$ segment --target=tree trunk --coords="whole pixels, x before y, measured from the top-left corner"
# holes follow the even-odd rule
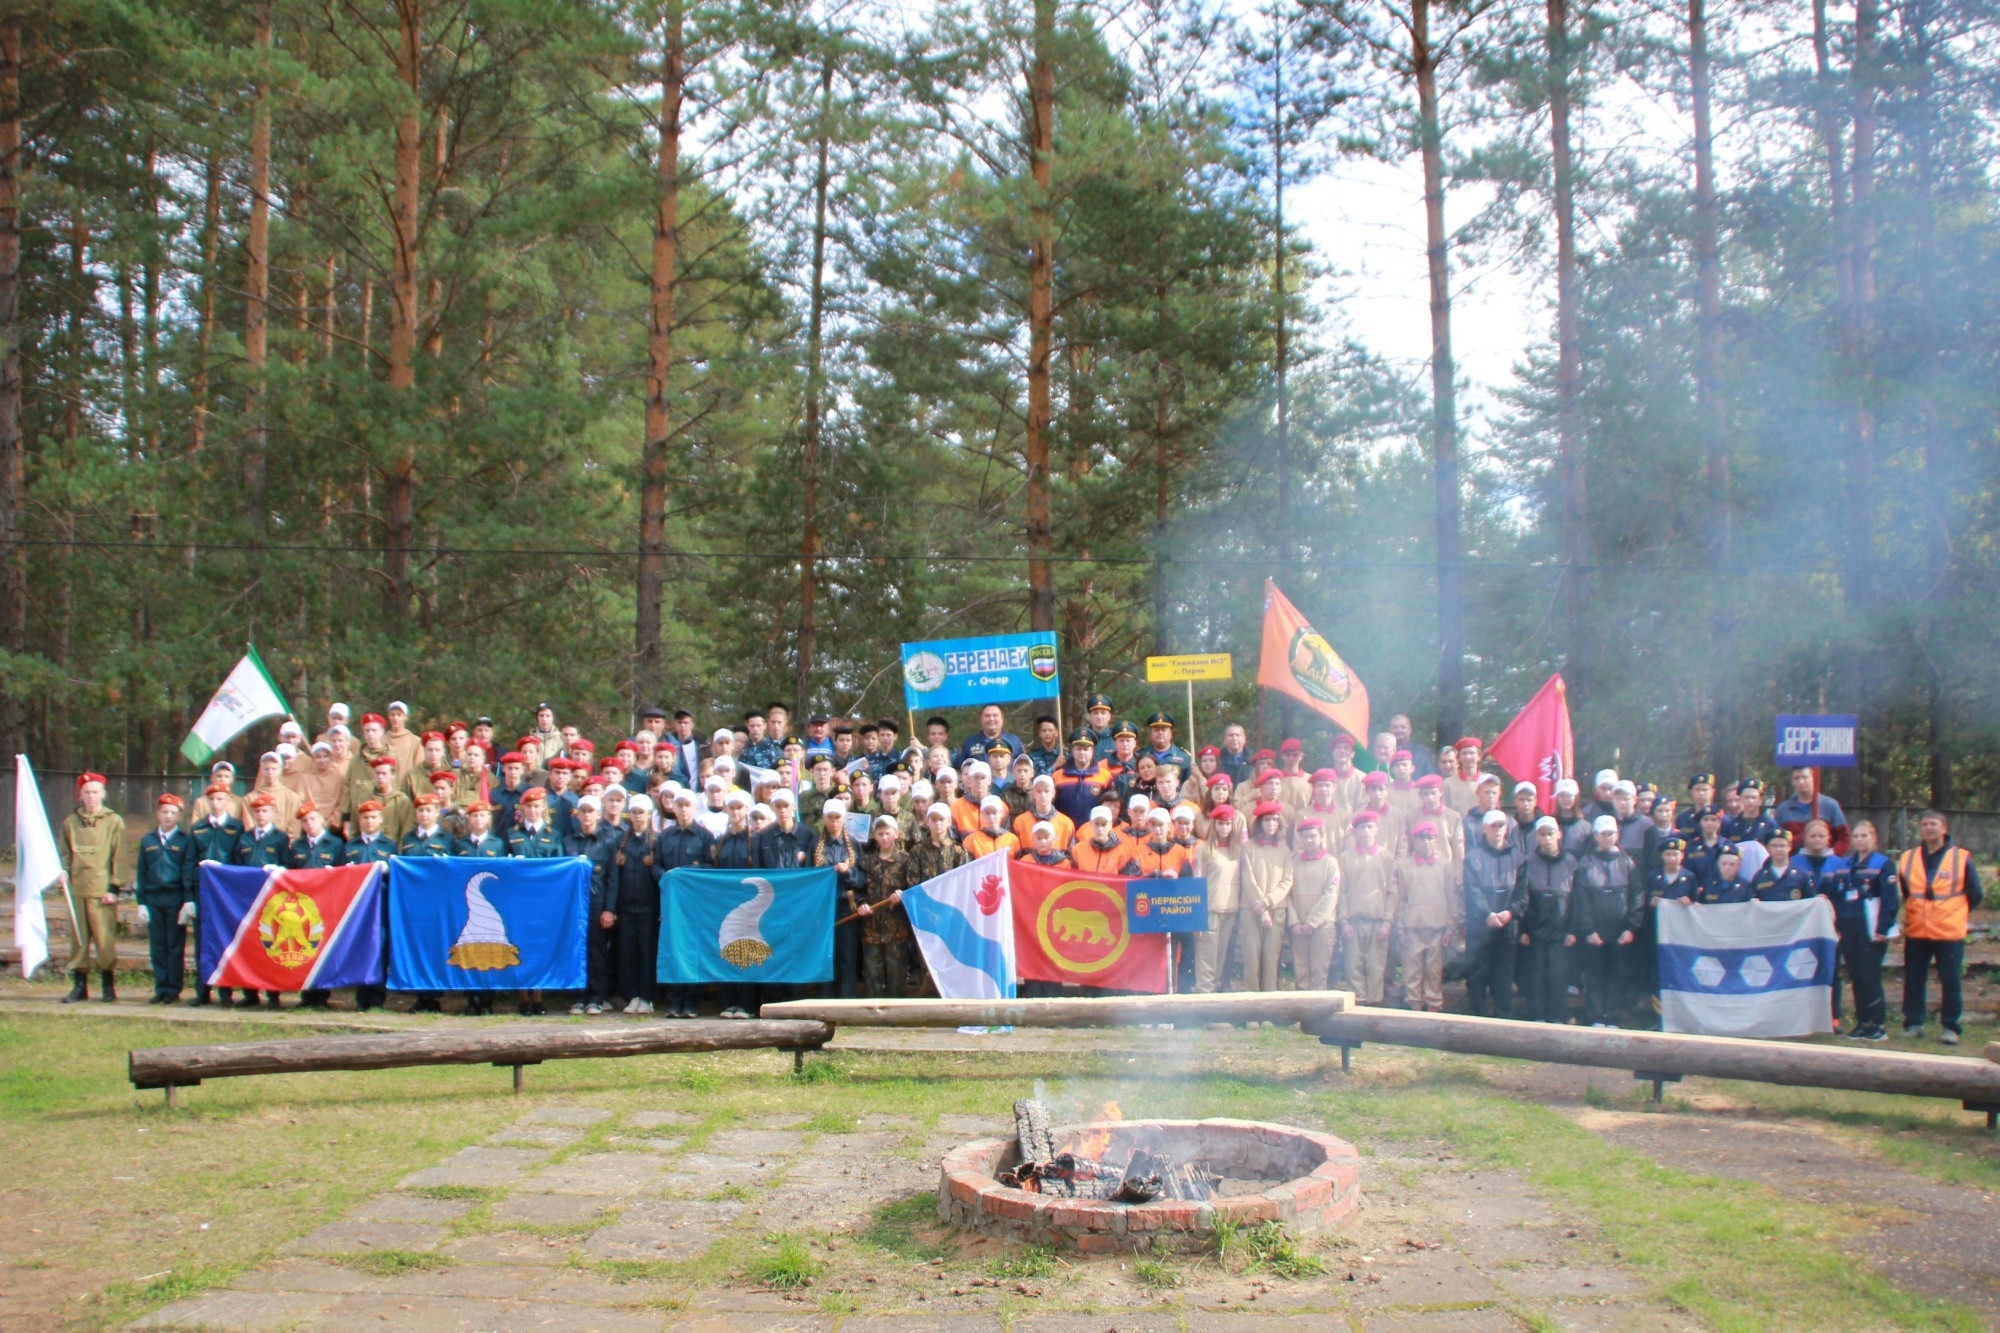
[[[220,207],[221,173],[219,152],[211,151],[206,160],[202,228],[200,238],[202,265],[198,301],[198,320],[195,361],[190,393],[192,401],[189,452],[197,455],[205,448],[210,414],[210,364],[218,280],[217,262],[220,242]]]
[[[24,451],[21,423],[21,378],[19,307],[21,256],[20,202],[21,136],[20,102],[21,18],[15,15],[0,19],[0,648],[17,655],[26,651],[27,587],[24,553],[20,545],[24,504]],[[26,701],[10,691],[0,695],[0,742],[10,753],[26,750]]]
[[[1412,66],[1418,91],[1430,299],[1438,611],[1439,649],[1436,745],[1451,746],[1463,732],[1464,652],[1461,551],[1461,490],[1455,399],[1455,363],[1451,347],[1449,265],[1444,207],[1445,186],[1442,164],[1441,128],[1436,79],[1439,57],[1429,36],[1430,0],[1412,0]]]
[[[1562,599],[1566,631],[1565,664],[1571,698],[1583,696],[1588,673],[1586,578],[1590,547],[1580,405],[1581,378],[1577,264],[1574,213],[1574,170],[1570,134],[1570,114],[1568,0],[1547,0],[1551,141],[1557,241],[1558,339],[1558,456],[1561,493],[1563,566]]]
[[[264,378],[267,370],[270,279],[268,258],[270,123],[268,68],[272,38],[271,0],[258,0],[253,9],[254,41],[259,73],[252,97],[250,139],[249,215],[246,242],[246,320],[245,324],[246,404],[245,504],[251,544],[250,568],[254,585],[263,562],[256,556],[268,527],[268,440]],[[256,631],[257,596],[254,591],[249,602],[251,633]]]
[[[392,235],[391,316],[387,384],[407,412],[413,410],[419,319],[418,292],[418,223],[421,158],[421,98],[423,0],[397,0],[398,25],[397,75],[408,95],[395,127],[395,170],[391,212]],[[414,435],[408,431],[385,475],[383,510],[384,532],[384,612],[392,625],[401,625],[409,616],[412,594],[415,459]]]
[[[1055,600],[1052,572],[1052,521],[1050,488],[1051,370],[1053,331],[1054,228],[1051,202],[1054,98],[1055,0],[1034,0],[1033,50],[1030,71],[1030,167],[1032,183],[1029,326],[1028,405],[1025,448],[1025,509],[1029,570],[1029,614],[1031,630],[1048,631],[1055,629]]]
[[[1698,296],[1697,415],[1704,456],[1706,546],[1716,588],[1710,622],[1711,644],[1707,716],[1704,720],[1710,766],[1717,772],[1736,772],[1738,755],[1730,649],[1734,634],[1732,599],[1718,590],[1730,581],[1733,520],[1727,442],[1727,407],[1723,389],[1724,350],[1719,259],[1719,222],[1713,156],[1710,63],[1705,0],[1688,0],[1689,68],[1694,128],[1695,183],[1694,198]]]
[[[1876,0],[1857,0],[1850,76],[1853,117],[1850,236],[1853,289],[1848,376],[1854,392],[1853,419],[1845,477],[1848,511],[1843,547],[1847,564],[1844,577],[1848,616],[1860,641],[1854,659],[1859,670],[1853,700],[1862,728],[1880,724],[1879,695],[1883,676],[1874,571],[1874,499],[1877,433],[1873,347],[1875,282],[1873,258],[1877,226],[1873,201],[1876,153],[1879,8]]]
[[[1938,607],[1950,599],[1952,508],[1946,454],[1959,454],[1947,438],[1940,411],[1944,348],[1936,316],[1942,301],[1936,255],[1935,68],[1927,0],[1911,0],[1901,8],[1912,105],[1906,123],[1918,203],[1914,226],[1921,300],[1915,314],[1920,389],[1918,412],[1921,465],[1927,583],[1919,617],[1901,637],[1934,645],[1951,630],[1942,627]],[[1946,743],[1944,660],[1931,664],[1933,686],[1929,698],[1932,804],[1942,809],[1952,804],[1952,759]]]
[[[824,284],[827,210],[830,185],[830,123],[834,64],[830,53],[823,58],[817,135],[807,355],[807,375],[801,475],[803,498],[801,545],[800,612],[794,706],[796,714],[806,715],[811,701],[811,676],[816,648],[819,559],[820,548],[819,501],[822,460]]]
[[[1154,457],[1155,485],[1153,534],[1154,552],[1154,654],[1167,655],[1172,652],[1168,632],[1171,568],[1167,531],[1171,509],[1171,460],[1168,441],[1170,425],[1170,381],[1166,358],[1168,287],[1163,282],[1155,288],[1156,329],[1154,427],[1155,443]]]
[[[636,711],[657,701],[663,682],[661,630],[664,595],[665,520],[670,418],[669,398],[675,312],[678,223],[678,186],[685,71],[683,0],[668,0],[663,11],[661,84],[650,300],[648,363],[641,470],[639,554],[632,705]]]
[[[1283,58],[1284,31],[1282,24],[1275,24],[1273,38],[1273,104],[1272,108],[1273,178],[1273,256],[1275,441],[1277,495],[1276,520],[1280,573],[1288,575],[1296,556],[1291,520],[1291,454],[1289,440],[1289,337],[1286,278],[1287,243],[1284,206],[1285,148]]]

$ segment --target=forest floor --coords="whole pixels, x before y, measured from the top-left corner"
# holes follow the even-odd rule
[[[567,1329],[1111,1330],[1390,1329],[1979,1328],[2000,1326],[2000,1145],[1954,1103],[1687,1080],[1654,1107],[1628,1075],[1368,1046],[1342,1074],[1337,1053],[1292,1030],[959,1034],[849,1029],[798,1075],[780,1052],[563,1062],[532,1068],[518,1098],[506,1071],[479,1066],[224,1080],[183,1091],[177,1109],[125,1083],[124,1052],[138,1046],[483,1020],[289,1011],[277,1015],[54,1002],[59,986],[0,982],[0,1210],[0,1328]],[[1221,1255],[1080,1258],[958,1235],[935,1223],[936,1161],[949,1146],[1006,1129],[1013,1099],[1038,1092],[1072,1115],[1116,1099],[1128,1115],[1237,1115],[1327,1129],[1363,1151],[1363,1208],[1337,1233],[1290,1248],[1240,1245]]]

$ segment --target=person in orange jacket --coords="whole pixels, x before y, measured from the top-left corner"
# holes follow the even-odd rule
[[[1929,967],[1935,962],[1940,977],[1942,1044],[1955,1046],[1961,1041],[1962,978],[1969,911],[1982,905],[1983,890],[1970,854],[1952,843],[1946,815],[1930,808],[1919,815],[1920,844],[1902,853],[1898,868],[1903,894],[1903,931],[1905,938],[1904,1007],[1905,1037],[1921,1037],[1927,1012],[1926,996]]]

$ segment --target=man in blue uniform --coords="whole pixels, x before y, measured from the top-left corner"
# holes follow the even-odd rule
[[[1783,829],[1775,829],[1767,835],[1765,843],[1769,853],[1768,859],[1753,878],[1751,884],[1752,898],[1762,902],[1796,901],[1817,896],[1817,887],[1805,870],[1791,861],[1791,835]]]
[[[154,979],[153,1005],[174,1004],[183,988],[188,928],[184,908],[197,894],[192,872],[199,860],[193,837],[179,825],[183,804],[181,796],[163,792],[156,803],[156,827],[141,838],[134,887],[136,900],[147,910],[149,947]]]
[[[1146,720],[1149,742],[1147,753],[1151,754],[1161,769],[1172,765],[1183,779],[1194,770],[1192,755],[1174,742],[1175,721],[1172,715],[1163,710],[1152,712]]]

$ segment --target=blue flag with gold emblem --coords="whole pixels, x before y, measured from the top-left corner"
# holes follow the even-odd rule
[[[580,990],[586,987],[586,927],[591,866],[583,857],[527,859],[397,857],[391,862],[389,884],[390,958],[388,987],[408,991],[473,991],[527,989]]]
[[[833,869],[728,871],[679,868],[670,872],[664,885],[657,980],[670,984],[730,983],[803,984],[831,981],[833,974],[833,933],[836,881]]]

